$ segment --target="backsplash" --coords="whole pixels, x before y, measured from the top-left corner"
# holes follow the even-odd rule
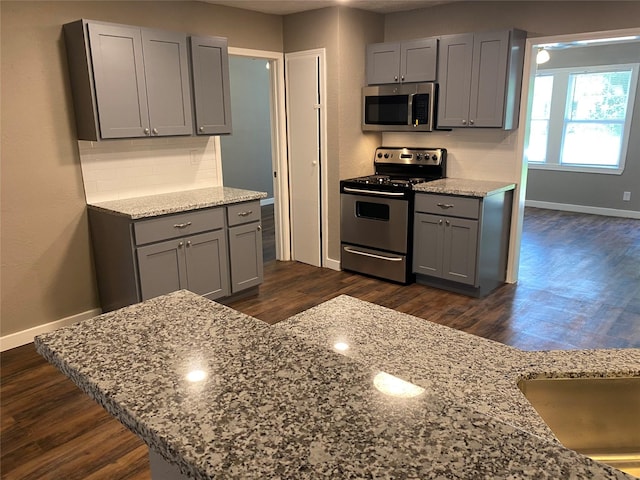
[[[219,139],[215,137],[169,137],[163,138],[100,141],[102,142],[78,141],[86,202],[91,203],[209,187],[222,185],[222,176],[219,152]]]

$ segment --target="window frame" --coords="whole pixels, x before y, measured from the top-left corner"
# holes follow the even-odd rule
[[[535,78],[543,76],[553,76],[553,85],[548,126],[546,153],[544,162],[531,161],[526,156],[532,121],[530,109],[527,115],[524,148],[524,154],[529,169],[621,175],[624,171],[626,161],[629,138],[635,105],[635,101],[638,94],[638,78],[640,67],[640,63],[617,64],[567,67],[544,69],[538,70],[534,76],[534,81],[531,86],[531,101],[533,101],[533,93],[535,89]],[[623,126],[622,138],[618,166],[560,164],[566,127],[570,120],[566,118],[569,101],[569,79],[572,74],[585,74],[622,71],[631,70],[631,77],[629,87],[629,96],[627,106],[627,113]],[[607,119],[593,123],[608,123]]]

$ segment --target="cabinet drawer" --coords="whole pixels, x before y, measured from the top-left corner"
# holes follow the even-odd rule
[[[478,219],[480,208],[480,199],[476,198],[445,195],[421,194],[416,194],[415,201],[415,211],[420,212],[459,217]]]
[[[224,227],[224,208],[208,209],[198,210],[140,221],[133,224],[136,245],[144,244],[206,231],[220,229]]]
[[[247,223],[260,220],[261,218],[260,201],[254,201],[227,206],[228,224],[229,227],[236,225]]]

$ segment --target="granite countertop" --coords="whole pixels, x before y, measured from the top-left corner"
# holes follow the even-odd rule
[[[520,378],[542,376],[640,376],[640,349],[552,352],[524,352],[343,295],[273,326],[186,291],[178,291],[36,337],[36,350],[181,472],[196,479],[414,478],[590,478],[633,478],[561,446],[521,396],[515,382]],[[379,386],[391,377],[411,382],[405,396],[389,395]],[[189,382],[185,376],[195,369],[206,373],[202,381]]]
[[[225,187],[212,187],[207,188],[154,195],[88,204],[89,208],[134,219],[138,219],[198,209],[225,205],[266,198],[268,193]]]
[[[413,188],[416,192],[445,194],[475,197],[485,197],[506,191],[515,189],[515,183],[455,178],[445,178],[415,185]]]

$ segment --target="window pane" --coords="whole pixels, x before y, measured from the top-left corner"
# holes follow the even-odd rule
[[[525,155],[529,162],[545,162],[546,158],[548,135],[548,120],[531,120],[530,123],[529,137]]]
[[[566,116],[568,120],[625,120],[631,76],[631,70],[625,71],[571,74],[569,85],[570,90]]]
[[[531,118],[534,119],[549,119],[553,85],[553,76],[549,75],[537,76],[535,78]]]
[[[618,167],[623,131],[623,124],[607,124],[566,122],[561,160],[561,164]]]
[[[525,151],[525,155],[528,161],[541,163],[546,161],[546,157],[548,137],[548,129],[552,96],[553,80],[553,76],[549,75],[541,75],[534,78],[532,106],[531,113],[529,117],[529,131]]]

